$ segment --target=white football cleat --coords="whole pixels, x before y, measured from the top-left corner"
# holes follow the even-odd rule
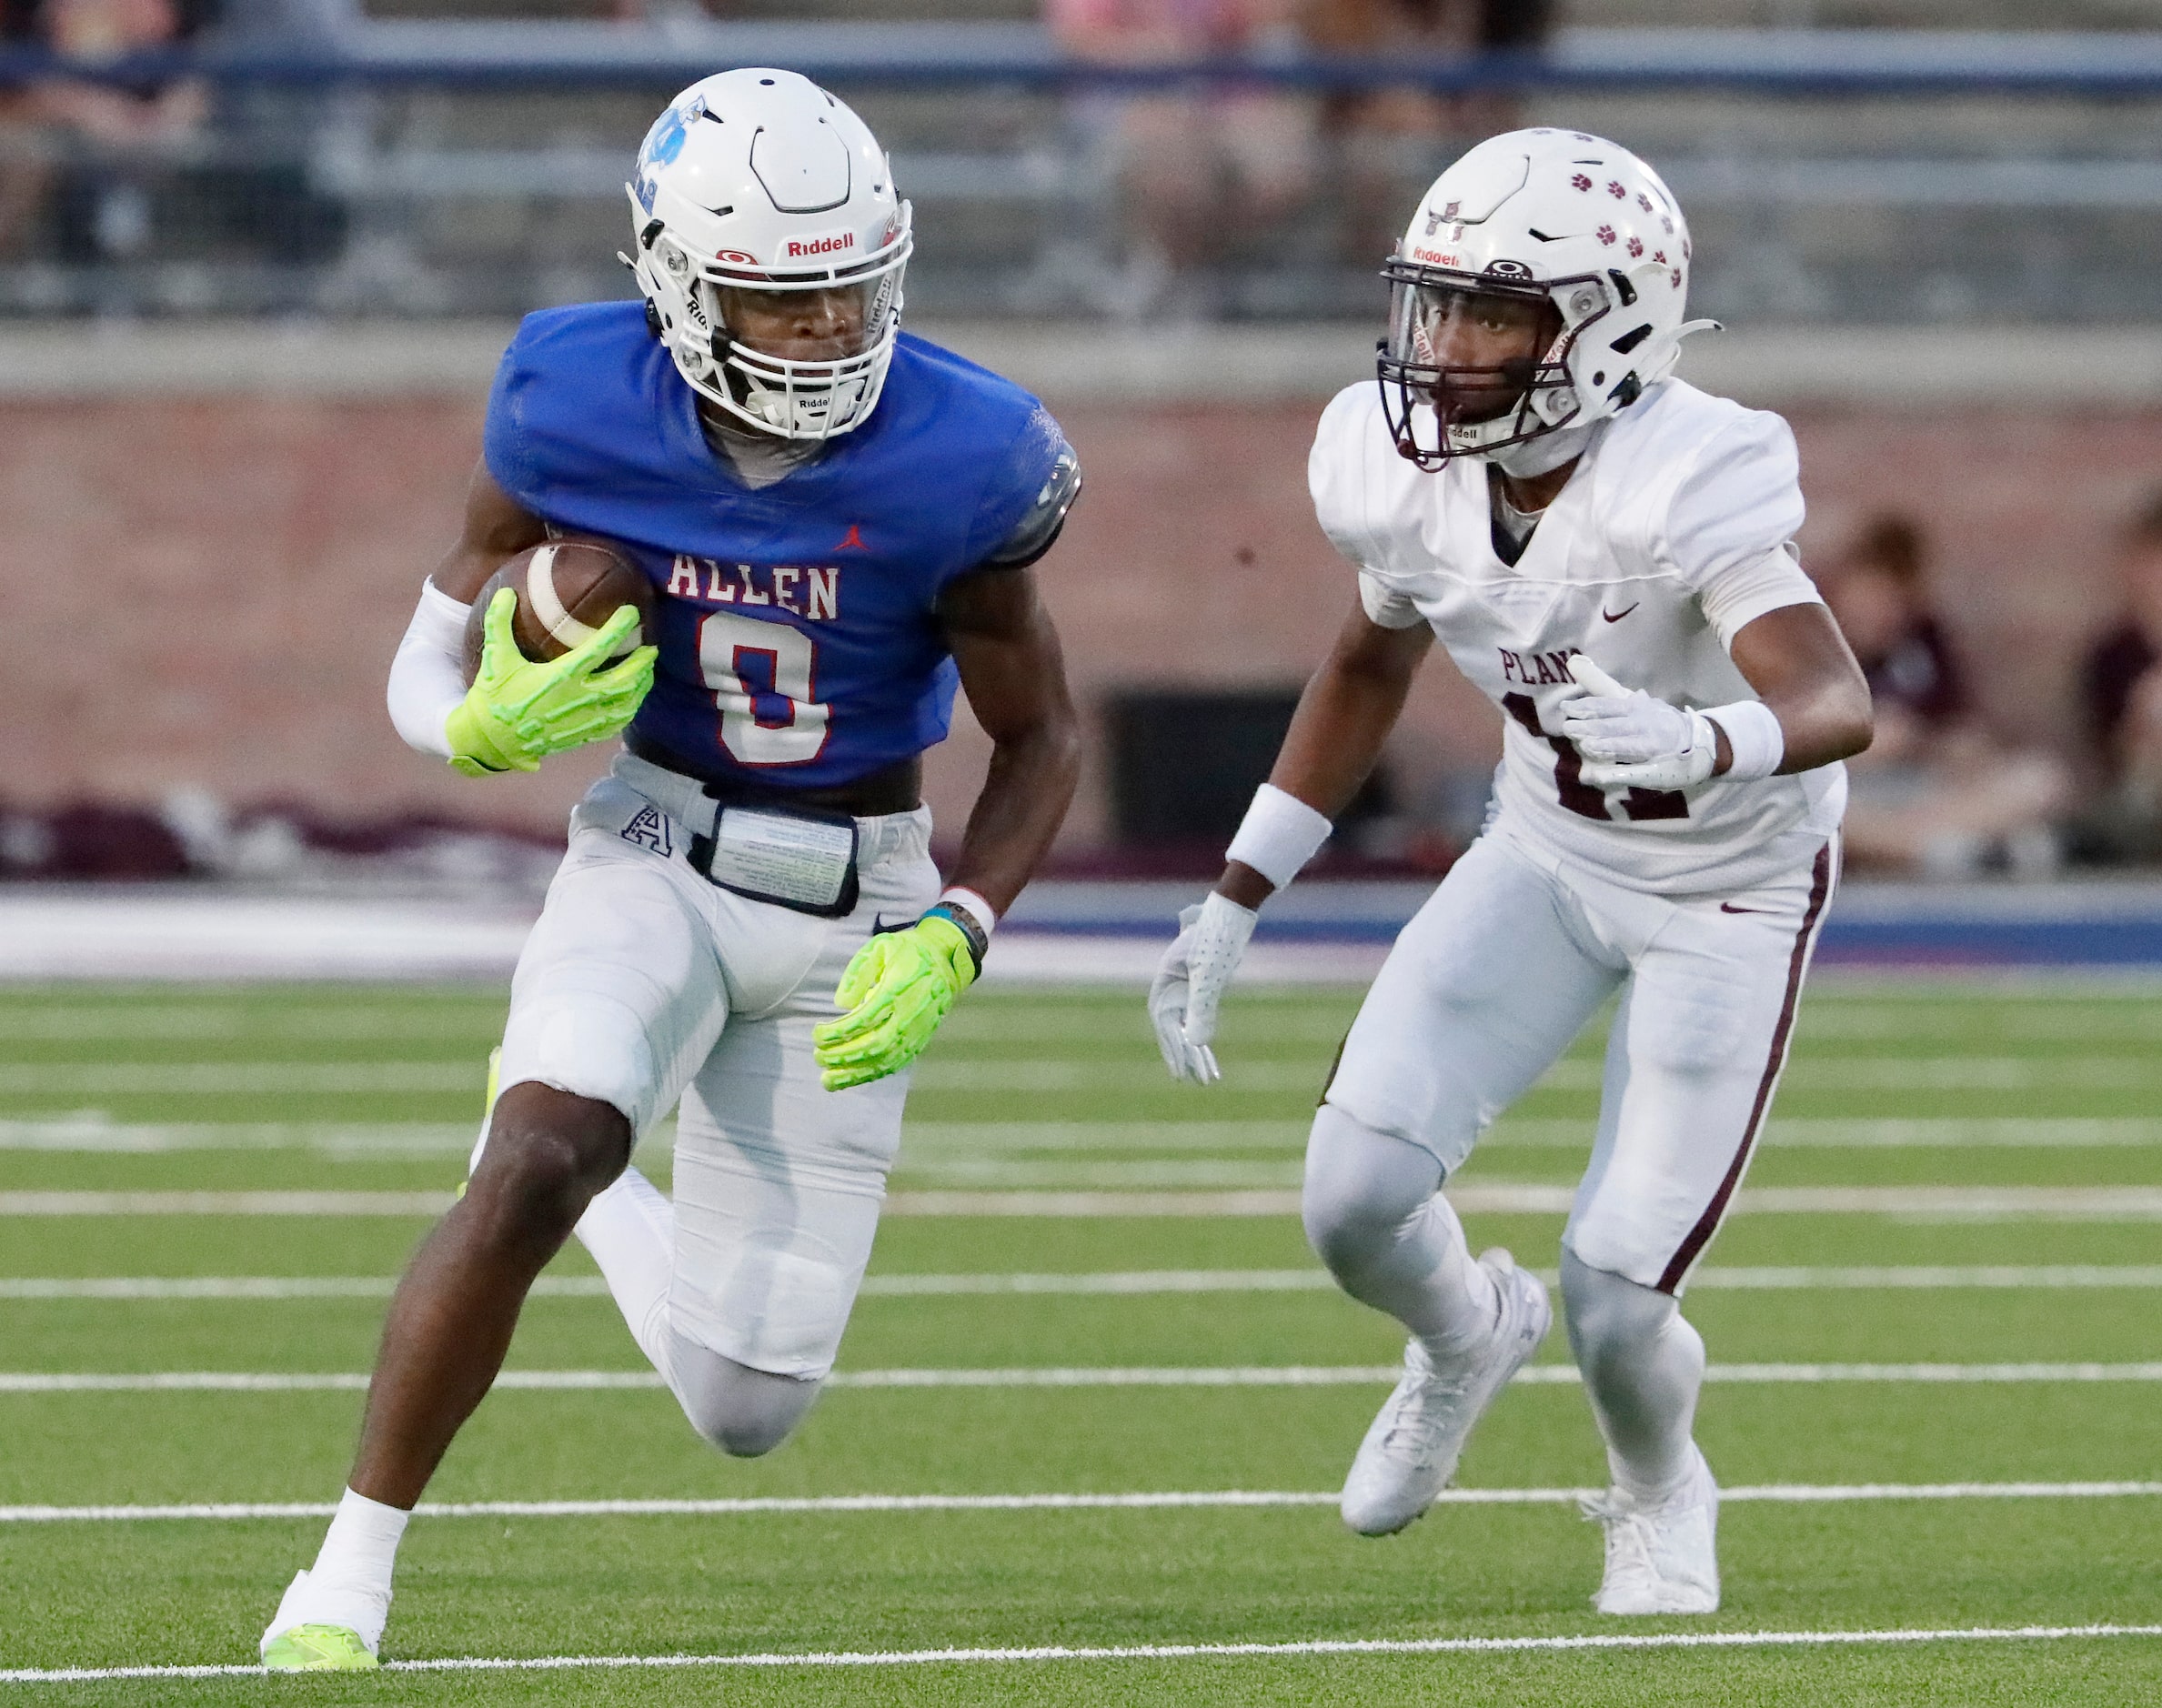
[[[1340,1497],[1343,1522],[1359,1534],[1383,1535],[1400,1530],[1420,1516],[1450,1482],[1473,1425],[1521,1365],[1535,1351],[1551,1326],[1551,1309],[1545,1289],[1536,1277],[1517,1268],[1508,1251],[1497,1248],[1482,1255],[1478,1263],[1489,1271],[1501,1303],[1493,1338],[1460,1358],[1440,1366],[1417,1337],[1407,1344],[1404,1374],[1366,1432]]]
[[[1644,1505],[1617,1488],[1583,1502],[1584,1514],[1604,1527],[1605,1560],[1604,1579],[1594,1603],[1598,1613],[1615,1615],[1691,1614],[1716,1613],[1721,1597],[1715,1541],[1719,1489],[1700,1451],[1692,1446],[1695,1465],[1680,1492],[1655,1506]]]

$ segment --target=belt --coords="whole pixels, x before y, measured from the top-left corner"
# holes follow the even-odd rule
[[[640,768],[635,777],[625,771],[625,779],[699,834],[711,835],[712,820],[719,806],[732,805],[835,813],[868,818],[913,811],[921,802],[921,760],[914,755],[844,783],[801,789],[789,789],[750,782],[737,777],[704,772],[635,729],[625,736],[627,753]],[[686,809],[679,812],[673,803],[679,794]],[[663,799],[659,789],[669,790],[669,799]]]

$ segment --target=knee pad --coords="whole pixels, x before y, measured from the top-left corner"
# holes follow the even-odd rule
[[[1324,1103],[1316,1113],[1307,1150],[1302,1201],[1302,1221],[1311,1247],[1334,1272],[1356,1267],[1378,1247],[1387,1246],[1404,1224],[1423,1211],[1442,1184],[1441,1164],[1421,1147],[1368,1128],[1335,1105]]]
[[[757,1457],[770,1452],[787,1439],[813,1403],[822,1381],[777,1375],[748,1367],[670,1331],[669,1361],[673,1387],[687,1417],[702,1438],[725,1453],[738,1457]]]
[[[1613,1272],[1590,1267],[1564,1246],[1561,1254],[1560,1270],[1569,1340],[1580,1368],[1588,1377],[1614,1360],[1641,1354],[1657,1343],[1678,1319],[1678,1303],[1672,1296]]]

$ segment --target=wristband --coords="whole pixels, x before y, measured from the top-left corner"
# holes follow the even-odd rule
[[[1226,853],[1226,861],[1238,860],[1262,875],[1277,889],[1288,885],[1316,853],[1332,832],[1332,821],[1312,807],[1269,783],[1262,784]]]
[[[1770,777],[1785,758],[1785,735],[1776,717],[1762,701],[1747,700],[1704,709],[1701,715],[1715,723],[1726,734],[1731,756],[1727,779],[1748,779]]]
[[[953,899],[943,897],[921,916],[922,919],[941,919],[953,925],[964,939],[976,973],[980,975],[989,942],[989,935],[972,910]]]
[[[944,889],[938,899],[938,904],[964,911],[976,922],[986,940],[996,928],[999,916],[985,898],[976,891],[963,886],[952,885]]]

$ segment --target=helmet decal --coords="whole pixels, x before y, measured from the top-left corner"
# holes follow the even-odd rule
[[[695,97],[686,109],[671,105],[656,120],[640,147],[638,163],[635,195],[645,213],[652,213],[659,170],[673,163],[682,152],[689,125],[704,115],[704,102]]]
[[[1383,274],[1393,290],[1390,332],[1376,357],[1385,414],[1401,455],[1428,469],[1461,456],[1483,457],[1571,425],[1589,425],[1627,407],[1674,367],[1682,337],[1708,323],[1684,321],[1690,242],[1681,211],[1655,171],[1625,149],[1583,133],[1537,128],[1495,136],[1468,150],[1429,187]],[[1469,343],[1443,332],[1449,300],[1483,295],[1519,304],[1492,326],[1529,327],[1522,304],[1536,303],[1545,328],[1534,340]],[[1631,317],[1592,334],[1592,324],[1625,310]],[[1507,356],[1466,357],[1479,348],[1514,351]],[[1445,246],[1435,246],[1444,224],[1452,225]]]
[[[647,133],[627,190],[634,209],[635,246],[628,259],[655,330],[685,382],[715,409],[782,438],[819,439],[850,431],[871,415],[890,362],[901,306],[901,277],[913,246],[909,205],[897,197],[886,154],[857,114],[805,77],[784,70],[746,68],[711,75],[678,95]],[[810,323],[828,329],[810,338],[789,331],[809,293],[818,294]],[[809,347],[827,352],[816,359],[771,352]]]

